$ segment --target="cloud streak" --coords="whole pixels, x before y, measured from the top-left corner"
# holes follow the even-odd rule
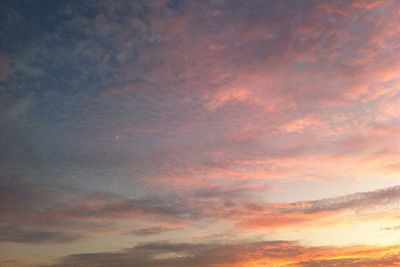
[[[29,244],[52,243],[64,243],[75,242],[81,239],[80,235],[75,233],[55,232],[42,230],[21,228],[13,226],[7,225],[3,225],[5,226],[0,226],[0,242],[4,242],[23,243]]]

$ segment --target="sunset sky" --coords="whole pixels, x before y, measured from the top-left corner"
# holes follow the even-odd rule
[[[400,1],[204,0],[95,1],[1,0],[0,9],[0,267],[389,267],[400,266]]]

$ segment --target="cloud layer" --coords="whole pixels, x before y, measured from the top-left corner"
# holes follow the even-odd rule
[[[212,0],[203,2],[171,0],[143,1],[5,1],[0,2],[0,237],[0,264],[53,263],[57,266],[85,265],[104,266],[168,266],[255,266],[269,263],[278,266],[389,266],[398,264],[398,256],[395,252],[399,221],[400,119],[400,5],[398,1],[267,1]],[[34,249],[35,253],[26,253],[25,246]],[[348,233],[356,228],[352,238]]]
[[[344,247],[340,248],[330,247],[306,247],[295,242],[285,241],[270,241],[266,242],[240,242],[232,244],[203,243],[199,244],[187,243],[152,243],[142,244],[127,250],[118,252],[106,252],[91,254],[81,254],[71,255],[62,259],[57,263],[48,266],[56,267],[80,265],[87,265],[99,267],[104,266],[144,266],[158,266],[163,267],[172,266],[176,267],[183,266],[200,266],[204,267],[213,266],[262,266],[266,264],[270,266],[299,266],[303,267],[316,266],[385,266],[389,267],[396,266],[400,263],[400,259],[397,253],[398,247]]]

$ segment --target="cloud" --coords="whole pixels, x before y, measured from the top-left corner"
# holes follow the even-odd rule
[[[51,243],[66,243],[75,242],[81,239],[81,235],[75,233],[61,232],[56,232],[38,229],[21,228],[16,226],[8,225],[2,225],[0,228],[0,242],[4,242],[23,243],[28,244]]]
[[[301,253],[301,248],[291,242],[275,241],[269,242],[247,243],[229,244],[207,243],[152,243],[142,244],[127,250],[115,253],[78,254],[69,256],[64,258],[58,263],[48,266],[63,266],[85,264],[96,266],[174,266],[212,266],[224,264],[232,264],[243,263],[247,260],[253,260],[249,257],[258,253],[264,254],[267,258],[278,258],[285,255],[289,256]],[[276,249],[282,249],[278,253]]]
[[[291,179],[295,176],[317,173],[323,178],[347,173],[351,176],[372,175],[388,175],[386,170],[361,166],[349,173],[348,164],[337,164],[334,159],[322,170],[310,168],[304,158],[316,161],[320,156],[333,155],[345,157],[345,163],[392,144],[394,137],[378,143],[368,133],[359,146],[351,146],[366,129],[365,124],[378,120],[382,113],[369,111],[397,96],[395,87],[381,98],[371,100],[379,89],[388,89],[395,79],[398,53],[393,49],[396,43],[396,3],[389,1],[369,9],[349,2],[339,5],[324,3],[267,3],[214,2],[204,6],[194,3],[167,4],[131,3],[121,1],[114,4],[95,4],[58,3],[43,10],[44,22],[33,16],[20,16],[18,32],[4,32],[8,40],[17,39],[19,44],[13,53],[18,70],[7,85],[7,105],[12,107],[8,113],[10,117],[26,118],[7,128],[13,137],[7,135],[2,148],[13,162],[25,161],[24,155],[32,155],[24,150],[18,154],[21,140],[28,144],[33,156],[28,160],[34,168],[47,171],[36,176],[57,176],[64,181],[76,177],[90,177],[94,175],[105,183],[110,175],[122,181],[133,180],[142,187],[149,180],[182,177],[188,180],[225,178],[240,179]],[[23,43],[16,35],[27,25],[38,25]],[[246,168],[237,162],[255,162],[266,161],[255,169]],[[8,3],[9,14],[24,13],[24,8]],[[34,95],[35,105],[25,103],[28,92]],[[300,164],[291,164],[282,158],[305,160]],[[217,172],[207,162],[224,165]],[[383,15],[386,19],[379,22],[370,18]],[[355,141],[340,143],[355,134]],[[57,21],[45,27],[46,19]],[[363,31],[366,24],[372,31]],[[38,7],[33,2],[25,6]],[[291,142],[285,142],[291,132]],[[77,178],[73,182],[86,184]],[[354,124],[361,131],[355,133]],[[367,60],[358,65],[360,59]]]
[[[111,232],[126,233],[131,226],[118,228],[119,223],[126,221],[146,223],[155,226],[136,230],[134,234],[147,234],[172,230],[176,228],[186,227],[189,222],[199,217],[199,213],[188,203],[183,204],[183,200],[178,196],[163,194],[133,199],[126,198],[120,195],[104,192],[89,192],[74,188],[51,185],[43,185],[18,179],[4,179],[0,181],[1,202],[0,209],[2,213],[0,224],[13,225],[21,234],[32,232],[32,236],[36,238],[36,230],[38,235],[43,234],[44,238],[53,234],[59,233],[61,239],[64,232],[67,236],[70,231],[78,232],[80,237],[87,238],[93,235]],[[15,230],[3,228],[9,238]],[[71,242],[80,240],[81,238],[72,239]]]
[[[96,235],[111,232],[127,232],[132,226],[118,228],[119,223],[126,221],[142,222],[155,226],[147,229],[140,229],[134,233],[141,234],[159,231],[159,232],[172,230],[176,228],[186,227],[188,223],[200,215],[187,204],[183,205],[181,200],[178,196],[162,195],[145,198],[127,199],[122,196],[105,192],[88,192],[75,188],[61,186],[37,184],[21,179],[14,179],[2,179],[0,183],[1,201],[0,210],[2,214],[0,224],[5,225],[2,230],[5,239],[13,240],[11,236],[15,235],[15,242],[21,243],[25,242],[30,243],[29,238],[37,238],[39,243],[42,236],[44,242],[53,238],[55,242],[69,241],[74,242]],[[74,238],[70,232],[75,232],[78,238]]]
[[[400,230],[400,225],[396,226],[386,227],[382,229],[384,230],[391,231],[395,231]]]
[[[306,128],[315,127],[319,124],[320,124],[320,122],[316,116],[310,116],[309,114],[309,116],[291,121],[286,124],[282,125],[280,128],[281,131],[290,133],[293,132],[300,132],[306,129]]]
[[[241,241],[234,243],[167,243],[161,242],[140,244],[130,249],[122,250],[118,252],[104,252],[88,254],[77,254],[68,256],[61,259],[56,263],[48,266],[58,267],[76,265],[107,266],[152,266],[163,267],[172,266],[176,267],[183,266],[239,266],[255,264],[269,264],[269,266],[340,266],[374,266],[394,266],[398,263],[399,259],[395,253],[396,247],[308,247],[292,241],[267,241],[251,242]]]
[[[327,199],[282,203],[270,203],[260,200],[257,196],[257,192],[264,192],[264,186],[251,184],[235,184],[230,188],[213,185],[208,187],[198,188],[175,195],[163,194],[132,199],[109,193],[95,193],[76,191],[74,199],[68,193],[72,189],[41,186],[33,184],[21,187],[17,182],[3,185],[3,214],[1,221],[8,224],[15,224],[22,229],[47,229],[50,233],[75,231],[83,237],[88,237],[110,231],[115,232],[146,236],[159,234],[174,230],[178,231],[209,220],[231,224],[239,229],[254,231],[261,229],[271,230],[280,228],[291,227],[297,228],[318,226],[322,227],[326,224],[335,223],[338,219],[345,220],[340,215],[350,211],[346,219],[351,220],[366,213],[371,217],[381,212],[389,209],[396,210],[400,195],[399,186]],[[119,224],[127,221],[146,223],[152,226],[129,230],[129,226],[117,228]],[[14,205],[10,206],[13,201]]]
[[[160,227],[149,227],[147,228],[142,228],[131,231],[126,233],[126,234],[130,234],[140,236],[148,236],[161,234],[170,231],[175,230],[174,228]]]
[[[388,256],[384,256],[376,259],[364,258],[363,257],[359,258],[332,259],[330,260],[311,260],[307,262],[301,262],[292,266],[307,267],[317,267],[321,266],[332,267],[338,266],[349,267],[367,267],[371,266],[376,267],[392,267],[397,266],[400,262],[400,255],[390,255]]]
[[[205,209],[212,214],[212,209],[216,210],[215,215],[222,218],[228,218],[240,228],[256,229],[260,228],[271,229],[289,227],[313,227],[316,225],[307,223],[313,222],[321,226],[328,222],[334,222],[339,220],[335,217],[345,212],[351,212],[356,216],[357,212],[364,212],[368,213],[370,217],[384,210],[398,209],[398,202],[400,199],[400,186],[396,186],[369,192],[358,193],[334,198],[302,202],[283,203],[271,204],[263,204],[259,202],[253,202],[254,204],[236,202],[232,205],[221,205],[213,206]],[[341,216],[339,221],[343,222],[345,219]],[[348,215],[349,220],[352,220],[350,215]]]
[[[202,185],[198,185],[195,189],[189,190],[194,197],[201,199],[205,199],[230,200],[234,201],[240,199],[249,200],[253,198],[258,194],[273,190],[273,188],[267,184],[263,183],[250,183],[246,181],[242,181],[231,183],[229,181],[225,181],[222,184],[220,180],[216,183],[210,183]]]
[[[59,216],[72,219],[107,219],[126,218],[140,216],[152,215],[174,219],[188,219],[197,215],[195,213],[190,211],[190,208],[180,202],[178,198],[170,196],[159,197],[155,196],[140,199],[125,199],[116,197],[113,199],[106,198],[103,200],[99,197],[97,204],[96,201],[92,203],[90,197],[87,204],[72,206],[68,208],[59,210]]]
[[[12,74],[11,61],[8,57],[2,54],[0,54],[0,81],[3,82]]]
[[[232,224],[242,230],[261,228],[305,227],[322,224],[323,219],[335,221],[335,216],[348,212],[350,221],[360,211],[370,213],[397,205],[399,191],[397,187],[335,198],[304,201],[288,195],[292,202],[272,204],[262,200],[278,195],[271,190],[285,190],[293,181],[316,180],[364,179],[378,185],[393,180],[399,167],[398,127],[399,79],[399,4],[395,1],[370,2],[246,1],[208,1],[208,3],[173,1],[58,2],[46,5],[33,1],[20,3],[9,1],[1,3],[0,43],[0,200],[1,222],[18,228],[23,236],[47,236],[74,231],[87,237],[105,232],[122,233],[135,229],[133,233],[144,237],[164,233],[166,225],[190,226],[207,222],[206,226],[196,225],[207,233],[211,222]],[[190,259],[184,255],[204,255],[200,250],[211,250],[215,247],[185,244],[165,251],[175,257],[154,255],[155,246],[137,247],[133,256],[127,252],[76,256],[64,259],[60,264],[100,257],[126,264],[124,257],[145,264],[187,265]],[[332,194],[341,195],[338,186]],[[128,221],[136,227],[122,225]]]
[[[20,261],[14,260],[0,260],[1,265],[5,267],[9,267],[18,266],[19,262]]]
[[[327,211],[337,211],[349,209],[365,209],[377,207],[383,207],[389,205],[397,204],[400,199],[400,186],[396,186],[392,187],[369,192],[358,193],[346,196],[341,197],[307,202],[299,203],[298,206],[303,206],[306,213],[315,213]]]
[[[24,217],[28,215],[31,217],[36,213],[58,205],[74,198],[75,197],[79,196],[79,192],[73,193],[64,187],[60,186],[45,184],[40,184],[29,181],[19,177],[7,177],[3,173],[0,180],[0,210],[2,214],[0,221],[4,222],[16,220],[19,221],[27,221]]]

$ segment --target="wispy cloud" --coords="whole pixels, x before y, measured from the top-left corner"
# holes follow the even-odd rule
[[[322,221],[332,216],[334,221],[336,221],[335,216],[347,211],[355,212],[356,211],[362,211],[374,214],[379,214],[383,210],[395,210],[399,208],[398,204],[400,199],[400,188],[396,186],[371,192],[365,192],[334,198],[303,202],[284,203],[271,205],[261,206],[252,212],[247,213],[245,207],[242,213],[250,215],[244,215],[242,221],[239,218],[239,225],[252,228],[275,228],[291,226],[294,227],[300,227],[305,223],[315,221]],[[344,222],[343,217],[338,220]]]
[[[45,186],[34,188],[32,184],[29,193],[19,195],[20,204],[12,208],[4,207],[4,215],[1,219],[2,223],[17,224],[21,229],[33,227],[46,234],[45,228],[61,232],[77,231],[83,236],[89,237],[94,234],[101,234],[108,231],[127,233],[144,236],[158,234],[172,230],[182,230],[207,220],[231,224],[239,229],[256,230],[261,229],[270,230],[289,227],[296,228],[329,226],[326,221],[333,223],[345,220],[340,215],[350,211],[353,215],[349,219],[366,214],[371,217],[380,216],[383,211],[390,209],[393,217],[398,209],[398,204],[400,197],[400,190],[398,186],[367,192],[358,193],[334,198],[301,202],[269,203],[250,196],[248,190],[257,191],[257,188],[242,188],[222,189],[218,187],[206,187],[175,196],[171,195],[162,195],[139,199],[129,199],[108,193],[89,193],[81,192],[73,202],[62,202],[44,206],[39,203],[46,203],[51,199],[61,195],[59,194],[43,198],[31,193],[39,190],[44,193]],[[117,225],[127,220],[150,222],[155,226],[130,230],[128,226],[118,229]],[[24,219],[29,214],[29,220]]]

